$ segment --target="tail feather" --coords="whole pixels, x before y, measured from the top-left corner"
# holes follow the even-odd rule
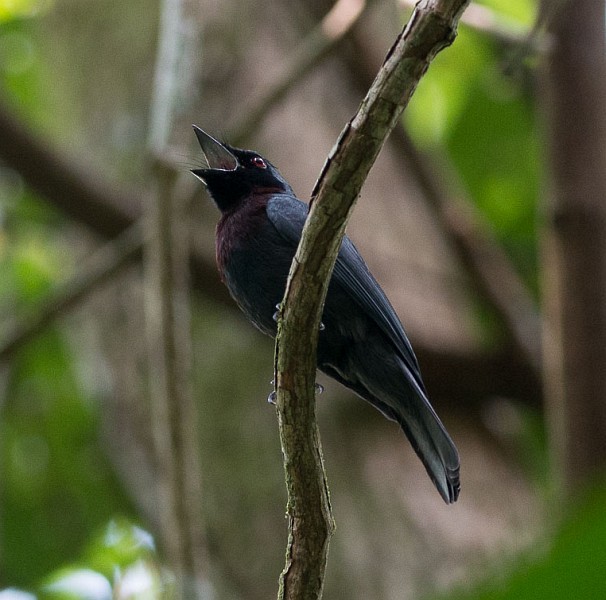
[[[416,453],[424,465],[429,476],[447,505],[457,501],[460,490],[460,462],[457,448],[429,402],[424,390],[402,361],[400,367],[407,377],[395,389],[390,380],[382,380],[378,387],[376,380],[365,382],[366,393],[361,394],[389,418],[397,422],[406,435]]]
[[[460,463],[457,449],[442,423],[430,404],[424,390],[402,361],[398,361],[399,376],[393,376],[393,373],[379,375],[376,369],[368,376],[364,377],[358,372],[356,378],[349,378],[332,365],[322,364],[320,368],[327,374],[343,384],[369,402],[389,419],[397,422],[405,433],[413,448],[425,467],[428,474],[441,496],[447,504],[453,503],[458,499],[460,488]]]
[[[423,410],[412,418],[401,416],[397,420],[406,435],[416,453],[424,465],[430,478],[446,503],[454,503],[458,498],[460,490],[460,464],[457,450],[441,422],[434,412]]]
[[[411,376],[405,364],[400,363],[407,375],[407,380],[410,386],[404,393],[404,399],[399,395],[395,402],[389,404],[396,414],[396,419],[405,433],[415,451],[423,463],[429,476],[447,504],[457,502],[460,490],[460,462],[457,449],[441,421],[429,402],[424,389],[418,383],[416,378]]]

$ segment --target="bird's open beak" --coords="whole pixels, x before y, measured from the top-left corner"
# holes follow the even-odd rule
[[[195,125],[193,125],[194,131],[199,143],[208,163],[209,169],[214,169],[229,171],[235,170],[238,166],[238,162],[235,156],[222,144],[211,136]],[[204,170],[193,170],[196,175],[201,176]]]

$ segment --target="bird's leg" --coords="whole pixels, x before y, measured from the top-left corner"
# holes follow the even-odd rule
[[[268,395],[267,402],[271,404],[276,405],[276,401],[277,395],[275,389]],[[272,317],[277,324],[279,318],[280,312],[280,302],[275,306],[276,310]],[[324,387],[320,384],[316,382],[315,385],[315,394],[319,395],[324,392]],[[321,322],[319,328],[321,332],[325,329],[325,325]],[[275,380],[272,379],[270,382],[271,385],[275,386]]]

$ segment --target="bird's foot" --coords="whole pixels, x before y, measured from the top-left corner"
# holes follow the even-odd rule
[[[280,304],[276,304],[276,310],[273,315],[272,318],[277,324],[279,318],[280,312]],[[321,331],[325,330],[325,326],[323,322],[320,322],[319,330]]]
[[[275,406],[276,405],[276,401],[277,395],[275,388],[275,379],[270,380],[270,386],[274,386],[274,390],[270,393],[267,399],[267,402]]]
[[[267,399],[267,402],[275,406],[277,398],[277,393],[274,389],[269,395]],[[324,391],[324,387],[322,384],[315,382],[315,395],[321,395]],[[275,385],[274,379],[271,382],[272,385]]]

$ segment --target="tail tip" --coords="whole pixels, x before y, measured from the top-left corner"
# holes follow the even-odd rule
[[[461,487],[459,470],[459,466],[455,469],[446,468],[445,485],[437,485],[439,491],[446,503],[451,504],[455,503],[458,499]]]

